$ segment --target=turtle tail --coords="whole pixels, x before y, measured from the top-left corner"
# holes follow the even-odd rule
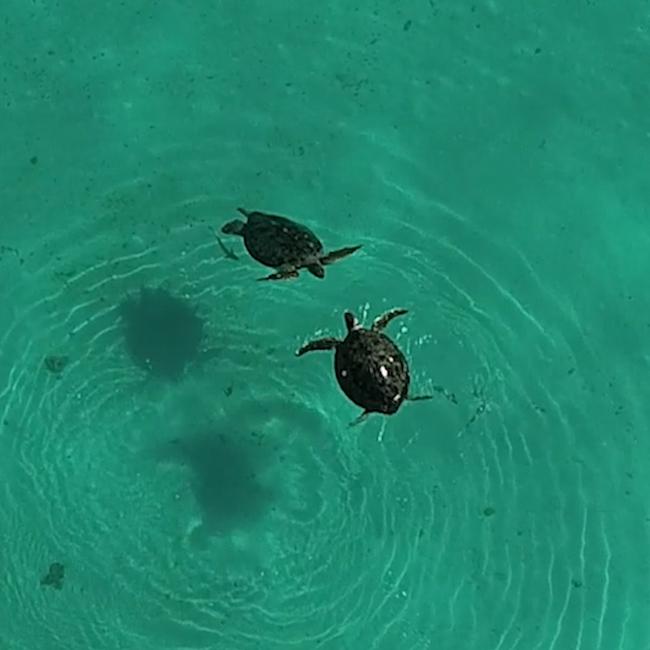
[[[245,224],[241,219],[235,219],[223,225],[220,231],[225,234],[230,234],[242,236]]]

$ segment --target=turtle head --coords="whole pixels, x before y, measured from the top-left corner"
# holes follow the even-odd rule
[[[225,234],[242,235],[244,230],[245,224],[242,220],[236,219],[222,225],[221,232]]]
[[[360,323],[352,313],[347,310],[344,314],[344,318],[347,330],[349,332],[360,328]]]

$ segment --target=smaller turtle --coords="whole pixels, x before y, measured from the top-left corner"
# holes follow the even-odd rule
[[[330,337],[308,342],[295,353],[298,357],[308,352],[320,350],[335,350],[334,367],[337,380],[344,394],[354,403],[364,409],[362,413],[351,425],[357,424],[374,412],[389,415],[396,413],[405,400],[413,401],[431,399],[433,395],[424,395],[414,396],[409,394],[410,377],[408,364],[402,352],[397,346],[383,331],[392,320],[407,313],[406,309],[397,308],[389,311],[377,318],[370,328],[364,328],[350,311],[346,311],[343,316],[348,333],[343,340]]]
[[[356,252],[362,245],[342,248],[326,254],[322,242],[309,228],[286,217],[236,208],[247,220],[236,219],[226,223],[221,229],[222,233],[242,236],[249,255],[262,264],[275,269],[274,273],[259,279],[264,280],[281,280],[298,277],[300,269],[305,268],[314,276],[322,279],[325,275],[325,266]]]

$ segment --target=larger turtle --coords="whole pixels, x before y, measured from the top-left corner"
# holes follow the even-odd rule
[[[243,236],[245,246],[249,254],[261,264],[275,269],[275,272],[259,280],[281,280],[298,277],[300,269],[305,268],[317,278],[325,278],[325,266],[357,251],[362,245],[343,248],[325,254],[322,242],[309,228],[286,217],[236,208],[247,220],[235,219],[225,224],[221,229],[222,233]]]
[[[334,367],[337,380],[344,394],[355,404],[363,409],[362,414],[350,424],[356,424],[362,421],[371,413],[379,413],[389,415],[395,414],[406,399],[412,401],[430,399],[433,395],[422,395],[414,396],[409,394],[410,378],[408,364],[403,353],[383,331],[392,320],[407,313],[406,309],[397,308],[386,312],[375,320],[370,328],[364,328],[350,311],[346,311],[343,315],[348,334],[342,339],[328,337],[308,342],[295,353],[298,357],[308,352],[320,350],[335,350]]]

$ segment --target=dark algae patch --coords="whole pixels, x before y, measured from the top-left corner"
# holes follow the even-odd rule
[[[40,583],[43,586],[48,586],[60,591],[63,585],[65,570],[64,565],[58,562],[55,562],[50,565],[48,572],[41,578]]]

